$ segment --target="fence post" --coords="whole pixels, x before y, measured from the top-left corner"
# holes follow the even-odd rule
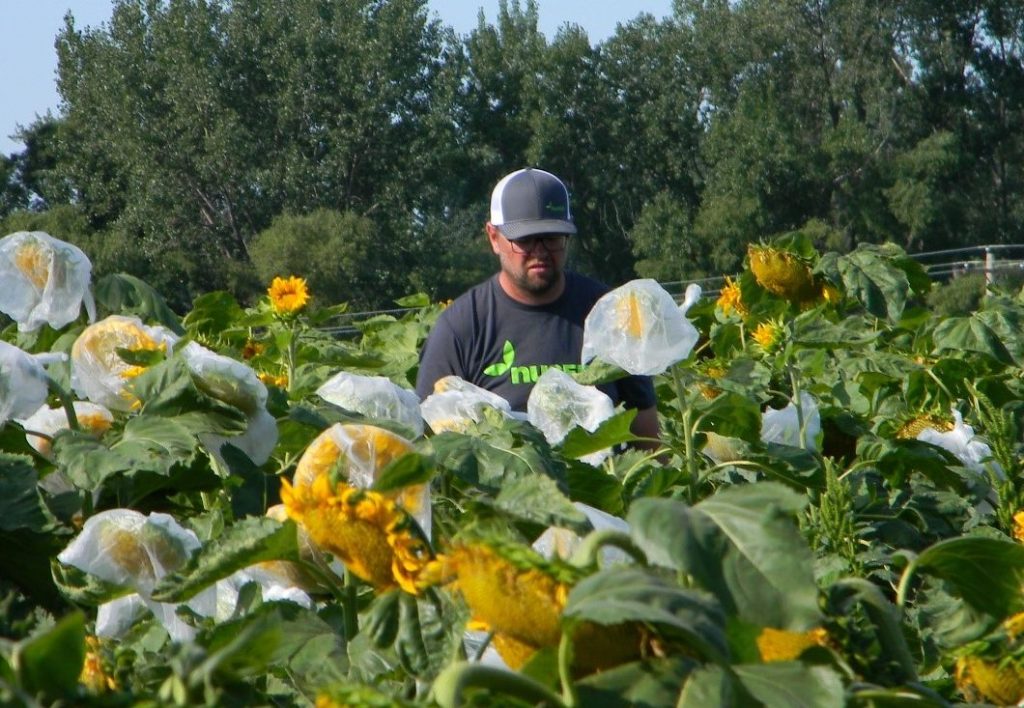
[[[995,268],[995,255],[993,249],[989,248],[985,248],[985,274],[986,288],[989,289],[993,286],[994,282]]]

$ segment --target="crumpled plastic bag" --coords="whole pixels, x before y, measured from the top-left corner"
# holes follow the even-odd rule
[[[79,396],[117,411],[130,411],[138,402],[136,398],[126,387],[129,381],[144,371],[144,367],[133,365],[123,360],[117,353],[118,348],[136,351],[163,351],[169,356],[178,340],[177,335],[162,326],[146,326],[139,318],[132,316],[111,315],[103,320],[86,327],[73,344],[71,355],[71,385]]]
[[[435,434],[447,431],[464,432],[474,423],[482,422],[483,410],[491,408],[509,417],[514,417],[509,402],[498,395],[477,386],[456,376],[447,376],[435,383],[434,392],[425,398],[420,407],[422,417]]]
[[[336,423],[325,430],[308,445],[297,465],[291,484],[297,489],[312,486],[316,479],[337,470],[349,485],[363,489],[371,488],[383,470],[393,461],[414,450],[410,441],[383,428],[367,424],[346,424]],[[414,518],[429,539],[431,531],[431,509],[428,484],[416,484],[386,494]]]
[[[569,561],[583,540],[580,536],[571,530],[551,525],[533,542],[532,548],[549,560],[556,557]],[[631,526],[625,520],[580,502],[573,502],[574,506],[586,516],[594,531],[613,530],[628,534]],[[632,560],[628,554],[616,547],[604,547],[601,551],[601,561],[604,566],[616,563],[628,563]]]
[[[94,300],[89,290],[91,275],[91,264],[87,256],[76,246],[56,239],[41,231],[23,231],[10,234],[0,239],[0,283],[5,284],[0,290],[0,310],[17,322],[19,331],[32,333],[46,323],[56,330],[77,319],[84,303],[90,322],[94,321],[96,316]]]
[[[224,444],[231,444],[246,454],[255,465],[262,465],[268,460],[278,440],[278,431],[276,419],[266,409],[268,393],[265,385],[249,366],[232,358],[217,354],[194,342],[189,342],[181,352],[198,388],[208,395],[241,410],[248,417],[247,429],[237,436],[223,436],[212,433],[201,433],[199,437],[204,446],[222,467],[226,467],[222,452]]]
[[[926,428],[917,435],[916,439],[942,448],[952,453],[970,470],[979,474],[984,474],[985,470],[990,470],[999,479],[1005,479],[1005,473],[999,464],[991,459],[992,455],[990,446],[975,437],[973,427],[964,423],[961,413],[955,407],[951,410],[954,418],[954,428],[947,432],[941,432],[932,428]]]
[[[147,516],[130,509],[111,509],[97,514],[86,520],[81,532],[57,557],[61,563],[72,566],[117,586],[130,588],[136,592],[142,604],[152,612],[176,642],[189,641],[196,631],[177,615],[178,604],[156,602],[151,596],[154,587],[166,575],[183,567],[200,548],[201,544],[195,533],[183,527],[170,515],[154,512]],[[98,621],[107,637],[123,630],[139,613],[138,602],[118,598],[102,611]],[[203,590],[184,604],[202,617],[212,617],[216,609],[216,591],[213,587]]]
[[[686,316],[688,309],[699,299],[701,290],[695,283],[688,286],[683,305],[677,305],[670,294],[653,279],[640,279],[631,281],[607,293],[598,300],[585,320],[581,361],[586,364],[596,357],[635,375],[654,375],[664,372],[669,366],[688,357],[699,338],[699,333]]]
[[[52,441],[31,433],[43,433],[51,438],[59,431],[70,428],[66,410],[62,407],[54,408],[43,406],[26,419],[20,421],[26,432],[26,439],[30,446],[46,458],[52,459]],[[81,430],[92,433],[98,437],[110,429],[113,423],[113,414],[104,406],[84,401],[73,401],[72,406]]]
[[[556,368],[552,368],[545,371],[538,379],[530,393],[527,404],[528,421],[542,431],[547,441],[553,445],[560,443],[572,428],[580,427],[590,432],[597,430],[601,423],[614,415],[614,404],[610,397],[595,387],[580,384],[568,374]],[[594,466],[598,465],[613,452],[609,448],[585,456],[580,459]]]
[[[29,417],[44,404],[48,395],[48,382],[46,372],[38,358],[9,343],[0,341],[0,428],[9,420]]]
[[[415,392],[398,386],[386,377],[357,375],[340,371],[319,387],[315,393],[328,402],[350,411],[358,413],[372,420],[383,420],[394,421],[408,428],[414,438],[422,435],[424,428],[419,399]]]
[[[797,447],[801,446],[801,429],[798,412],[795,404],[791,401],[783,409],[767,408],[762,417],[761,440],[766,443],[775,443]],[[816,401],[807,391],[800,391],[800,398],[804,422],[803,439],[805,448],[815,453],[818,449],[818,439],[822,429],[820,415]]]

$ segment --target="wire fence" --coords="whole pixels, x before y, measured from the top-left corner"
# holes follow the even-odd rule
[[[921,264],[932,280],[943,282],[959,276],[976,273],[984,273],[987,284],[992,285],[999,274],[1024,274],[1024,244],[994,244],[924,252],[908,255]],[[358,325],[378,316],[387,315],[398,317],[423,308],[417,307],[407,307],[343,313],[337,316],[337,324],[319,328],[324,332],[341,337],[355,335],[361,331]],[[718,275],[697,279],[659,282],[678,302],[682,302],[686,288],[692,283],[701,286],[703,298],[717,298],[729,275]]]

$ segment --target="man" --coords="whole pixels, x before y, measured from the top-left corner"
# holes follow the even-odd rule
[[[514,411],[525,411],[530,392],[540,373],[553,366],[572,374],[585,368],[580,363],[584,322],[594,303],[609,289],[605,285],[564,268],[570,236],[577,232],[571,213],[567,188],[556,176],[543,170],[527,168],[511,173],[499,181],[491,195],[490,219],[485,226],[491,248],[498,258],[501,270],[493,277],[464,293],[441,314],[421,353],[416,390],[421,399],[432,393],[436,380],[452,374],[506,398]],[[632,428],[635,435],[656,440],[659,432],[651,378],[632,376],[599,387],[616,402],[639,410]]]

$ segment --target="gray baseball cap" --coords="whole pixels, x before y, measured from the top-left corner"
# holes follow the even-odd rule
[[[553,174],[539,169],[525,168],[509,174],[500,180],[491,194],[490,221],[506,238],[513,240],[539,234],[575,234],[577,230],[573,222],[570,207],[568,190],[562,181]]]

